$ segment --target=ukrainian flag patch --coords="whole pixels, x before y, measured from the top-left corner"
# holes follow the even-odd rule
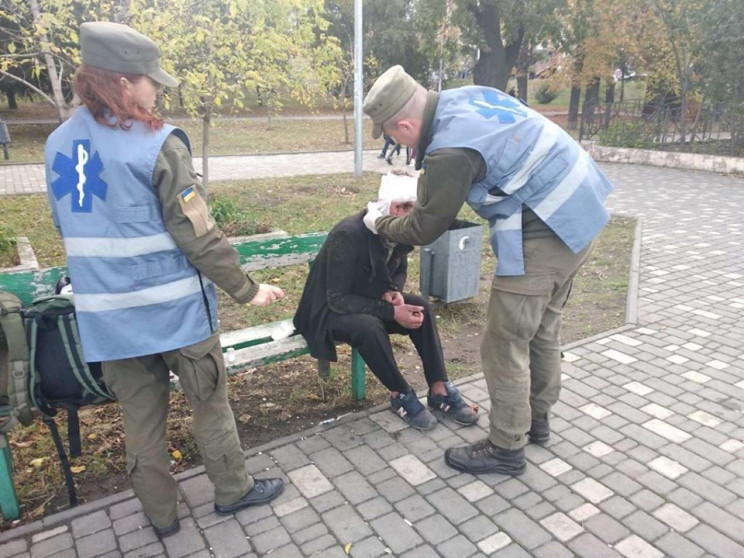
[[[189,187],[180,193],[183,202],[186,203],[188,202],[196,196],[196,192],[194,188],[195,187]]]

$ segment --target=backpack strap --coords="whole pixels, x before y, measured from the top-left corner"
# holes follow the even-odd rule
[[[28,395],[29,353],[21,312],[22,307],[19,299],[10,293],[2,292],[0,296],[0,326],[6,339],[8,351],[8,396],[10,408],[10,419],[0,427],[4,431],[10,431],[18,421],[25,426],[31,424],[33,417]]]
[[[43,422],[47,425],[51,432],[63,470],[69,499],[71,508],[77,505],[77,499],[75,485],[71,470],[69,461],[67,456],[59,433],[55,421],[53,417],[43,416]]]

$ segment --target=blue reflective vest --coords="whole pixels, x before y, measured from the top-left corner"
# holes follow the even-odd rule
[[[497,275],[521,275],[525,274],[522,237],[522,205],[529,207],[553,230],[575,254],[585,248],[610,219],[603,202],[612,190],[610,182],[586,152],[560,127],[507,94],[495,89],[474,86],[442,91],[433,122],[433,137],[425,153],[444,148],[467,148],[479,151],[486,164],[486,176],[482,181],[472,185],[467,198],[469,205],[481,216],[489,221],[491,245],[498,258]]]
[[[153,354],[188,346],[208,338],[217,327],[216,287],[192,266],[165,228],[161,205],[152,184],[154,168],[165,139],[173,132],[189,144],[182,131],[167,125],[156,132],[138,121],[127,131],[109,128],[96,122],[87,108],[81,107],[48,138],[45,150],[47,190],[54,220],[64,240],[84,356],[88,362],[113,360]]]

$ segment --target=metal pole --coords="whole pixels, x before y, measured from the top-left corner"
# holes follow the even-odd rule
[[[363,69],[362,12],[362,0],[354,0],[355,17],[354,34],[354,125],[355,135],[354,158],[354,176],[358,178],[362,176],[363,168],[362,169],[363,115],[362,107],[363,101]]]

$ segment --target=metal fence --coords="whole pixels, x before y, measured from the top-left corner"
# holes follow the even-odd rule
[[[679,101],[662,104],[654,104],[638,99],[612,103],[587,101],[583,104],[578,141],[593,140],[611,146],[707,153],[731,156],[744,156],[744,113],[737,107],[691,103],[688,107],[684,119]]]

